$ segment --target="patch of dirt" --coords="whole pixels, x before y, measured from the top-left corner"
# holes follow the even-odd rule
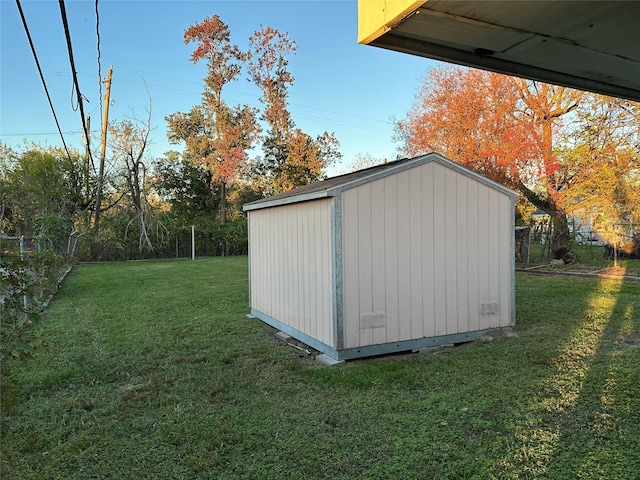
[[[634,348],[640,347],[640,333],[636,333],[629,335],[625,340],[621,342],[621,344],[630,347],[636,347]]]
[[[518,337],[518,333],[514,332],[512,327],[505,327],[497,329],[488,331],[479,337],[478,341],[484,342],[488,341],[492,341],[496,339]]]

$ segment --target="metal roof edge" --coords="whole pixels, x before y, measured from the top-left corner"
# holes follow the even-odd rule
[[[297,194],[271,200],[267,199],[255,201],[244,205],[242,211],[249,211],[303,202],[340,195],[342,192],[379,179],[431,162],[435,162],[443,166],[473,179],[510,197],[516,201],[519,197],[518,193],[501,184],[450,160],[439,153],[433,152],[416,157],[397,161],[397,164],[381,165],[373,167],[370,173],[340,182],[312,192]]]
[[[330,196],[327,190],[322,190],[316,192],[292,196],[273,200],[267,200],[245,204],[243,207],[243,211],[247,211],[256,210],[279,206],[290,204],[303,202],[322,198],[326,198]]]
[[[332,196],[338,193],[381,178],[418,166],[431,162],[435,162],[475,180],[501,192],[509,196],[515,200],[519,199],[519,194],[505,186],[489,178],[452,161],[437,152],[432,152],[427,154],[412,158],[397,165],[383,170],[374,172],[370,174],[329,188],[327,192]]]
[[[376,170],[369,174],[334,186],[329,188],[328,191],[332,196],[340,192],[351,189],[363,184],[380,179],[385,177],[431,161],[431,159],[426,157],[438,154],[432,153],[401,161],[396,165],[390,166],[381,170]]]

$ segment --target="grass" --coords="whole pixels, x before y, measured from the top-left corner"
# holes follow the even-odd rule
[[[640,284],[611,280],[517,275],[517,338],[499,338],[422,355],[405,354],[355,361],[329,368],[274,338],[274,330],[257,320],[248,320],[247,257],[89,265],[75,268],[50,306],[47,333],[50,348],[15,373],[24,385],[22,403],[2,417],[3,479],[390,479],[528,479],[638,479],[640,461]]]

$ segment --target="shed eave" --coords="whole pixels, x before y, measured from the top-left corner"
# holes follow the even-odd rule
[[[359,186],[406,170],[430,162],[435,162],[450,169],[469,177],[512,198],[515,202],[519,197],[519,194],[503,185],[471,170],[450,160],[438,153],[432,152],[401,163],[394,167],[371,173],[371,174],[331,187],[327,191],[330,196],[337,196],[342,192]]]
[[[327,189],[321,191],[272,200],[267,199],[256,202],[248,203],[243,206],[243,211],[248,211],[268,208],[314,200],[332,196]]]

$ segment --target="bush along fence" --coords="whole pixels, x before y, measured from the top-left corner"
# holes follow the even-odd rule
[[[44,309],[66,274],[70,270],[70,266],[63,256],[50,251],[37,251],[33,249],[27,249],[30,243],[23,238],[16,239],[4,236],[0,238],[0,378],[2,390],[0,409],[9,409],[14,400],[17,387],[11,374],[11,367],[14,362],[30,358],[35,351],[46,346],[42,330],[45,318]]]
[[[119,261],[149,259],[191,258],[193,254],[192,247],[195,247],[195,256],[223,256],[246,255],[248,251],[247,219],[243,217],[239,217],[222,225],[218,222],[207,222],[203,224],[166,228],[159,232],[155,232],[150,243],[142,244],[136,227],[132,226],[125,234],[114,234],[112,230],[106,230],[96,234],[89,232],[75,237],[74,259],[81,262],[102,261]]]

